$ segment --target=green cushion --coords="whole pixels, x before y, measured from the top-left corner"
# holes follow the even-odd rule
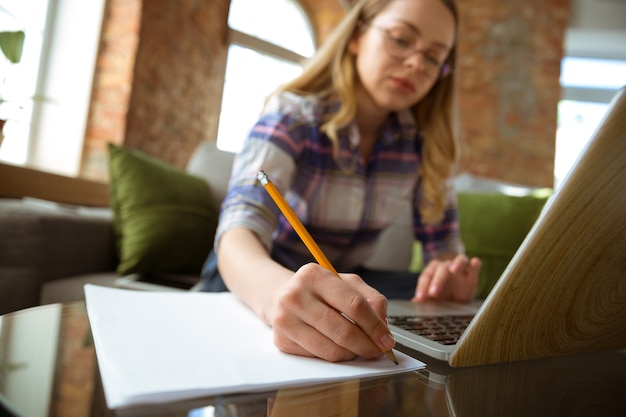
[[[485,298],[499,278],[535,222],[551,193],[551,189],[540,189],[527,196],[514,196],[496,193],[459,192],[458,197],[458,204],[461,235],[465,245],[468,256],[481,258],[482,265],[477,293],[478,298]]]
[[[409,267],[409,272],[420,273],[423,268],[423,248],[421,242],[417,240],[413,241],[411,261]]]
[[[203,179],[189,175],[141,152],[109,143],[109,158],[111,203],[114,214],[114,227],[119,258],[118,273],[124,275],[132,273],[152,272],[200,273],[203,263],[212,247],[218,216],[207,184]]]

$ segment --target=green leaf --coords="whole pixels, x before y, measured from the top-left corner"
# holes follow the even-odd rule
[[[2,51],[9,61],[16,63],[20,62],[22,54],[25,35],[24,31],[16,31],[12,32],[6,31],[8,32],[0,32],[0,47]]]

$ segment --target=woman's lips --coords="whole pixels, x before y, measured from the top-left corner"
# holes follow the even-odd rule
[[[403,78],[392,77],[391,80],[396,87],[397,88],[402,91],[408,93],[414,93],[415,91],[415,86],[409,81]]]

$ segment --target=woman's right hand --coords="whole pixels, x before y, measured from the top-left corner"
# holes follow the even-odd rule
[[[284,352],[305,356],[322,358],[331,361],[351,360],[358,356],[376,358],[394,346],[394,341],[386,324],[387,299],[378,292],[366,284],[356,274],[341,274],[341,280],[332,272],[317,264],[308,264],[293,272],[274,261],[254,233],[244,228],[235,228],[224,233],[219,244],[218,255],[218,265],[226,286],[273,328],[275,345]]]
[[[366,284],[356,274],[341,274],[341,280],[332,272],[316,264],[307,264],[299,269],[285,284],[277,296],[273,310],[269,318],[274,330],[274,343],[281,351],[302,356],[317,357],[333,362],[351,360],[359,356],[366,358],[377,358],[393,347],[395,343],[386,323],[387,299],[377,291]]]

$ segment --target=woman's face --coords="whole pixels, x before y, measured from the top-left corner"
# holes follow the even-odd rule
[[[445,62],[455,40],[455,22],[453,14],[441,0],[393,0],[366,26],[365,30],[356,34],[348,45],[349,52],[356,56],[356,69],[360,82],[357,86],[357,96],[358,107],[369,106],[371,111],[387,113],[412,107],[426,95],[438,80],[441,67]]]

